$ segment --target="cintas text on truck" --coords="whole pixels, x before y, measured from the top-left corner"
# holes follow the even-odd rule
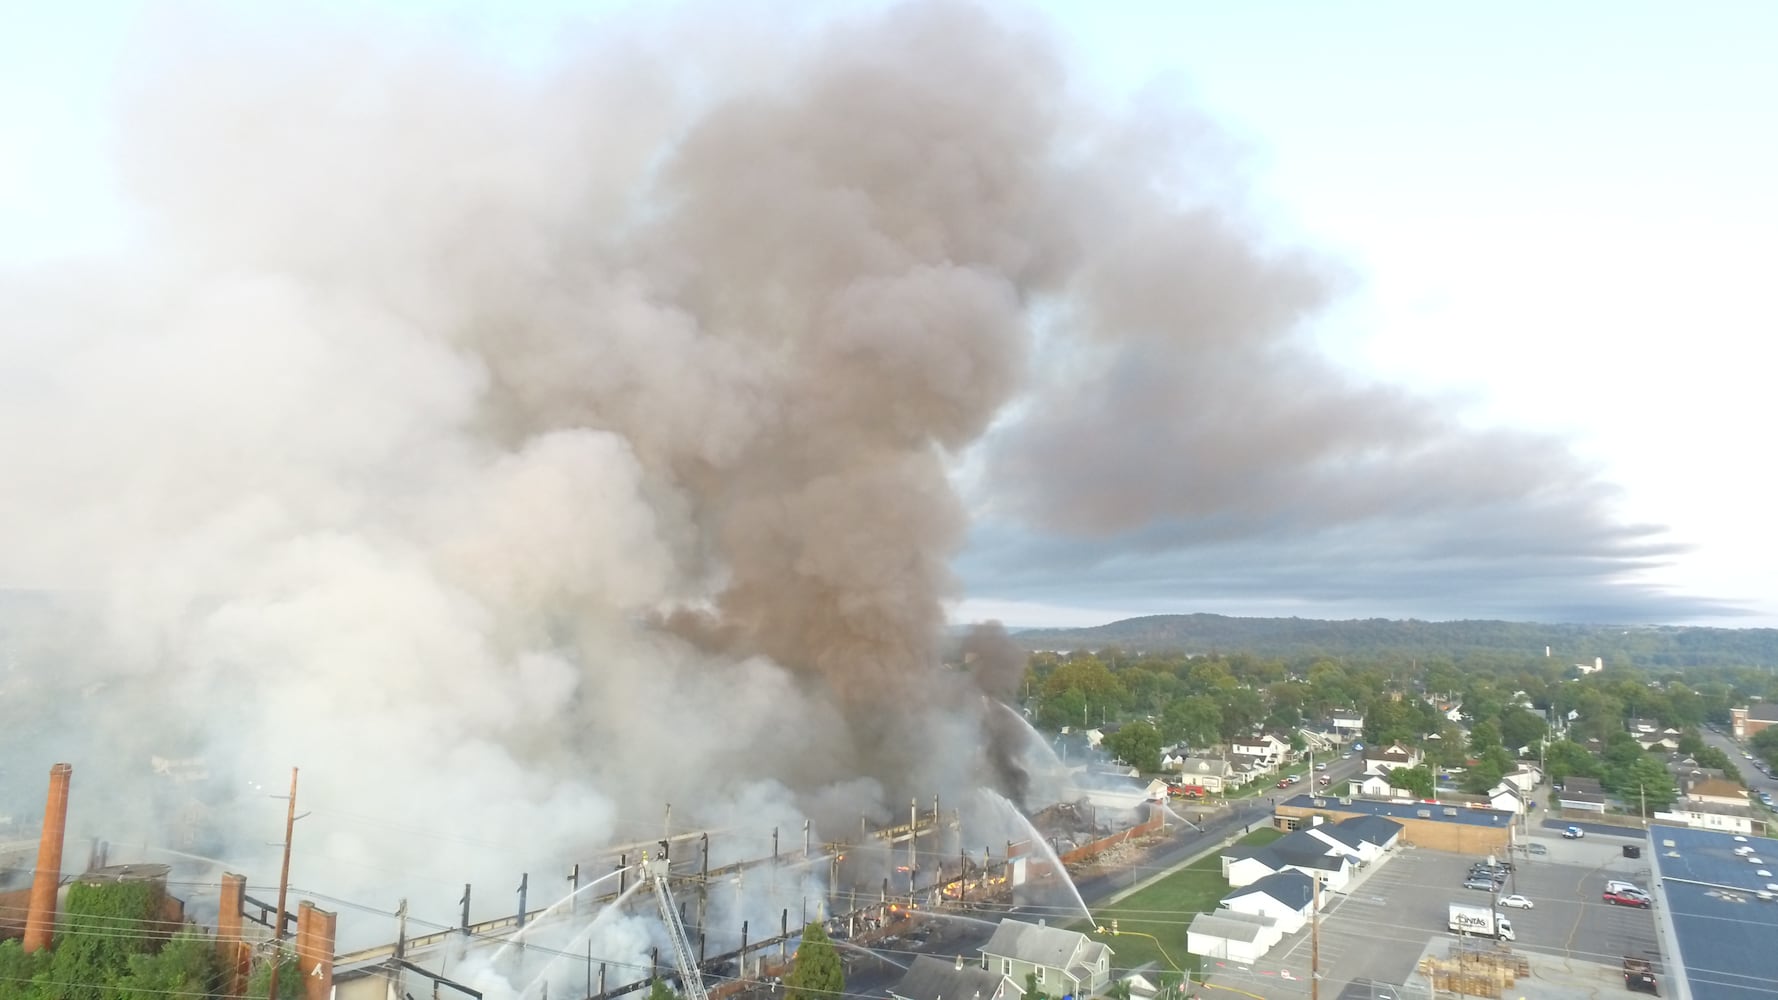
[[[1448,929],[1454,933],[1512,941],[1516,940],[1510,919],[1490,907],[1452,903],[1449,907]]]

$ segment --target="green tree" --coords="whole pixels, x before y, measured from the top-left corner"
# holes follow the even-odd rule
[[[1088,712],[1087,696],[1077,689],[1065,689],[1054,696],[1045,694],[1037,710],[1037,719],[1040,725],[1049,730],[1058,731],[1067,727],[1080,728]]]
[[[1482,721],[1476,723],[1471,730],[1469,740],[1469,748],[1471,753],[1478,756],[1490,749],[1497,749],[1503,747],[1500,729],[1493,722]]]
[[[1174,700],[1167,707],[1162,716],[1162,732],[1165,740],[1174,742],[1183,741],[1193,748],[1203,748],[1218,741],[1222,724],[1222,711],[1214,698],[1202,694]]]
[[[1645,816],[1669,807],[1678,796],[1672,778],[1661,764],[1646,755],[1630,764],[1613,782],[1619,795],[1631,809],[1638,810]]]
[[[41,950],[29,953],[24,952],[21,939],[11,939],[0,943],[0,997],[33,1000],[37,997],[54,997],[54,990],[38,987],[32,982],[39,977],[48,978],[52,952]]]
[[[784,979],[786,1000],[834,1000],[842,994],[845,988],[843,967],[837,950],[818,922],[811,922],[806,926],[790,972]]]
[[[170,939],[158,953],[130,955],[128,959],[128,971],[118,979],[114,993],[116,1000],[131,1000],[146,996],[176,996],[199,997],[215,993],[221,984],[223,967],[211,938],[193,928],[186,928]]]
[[[1160,770],[1161,736],[1154,726],[1144,720],[1121,725],[1118,730],[1104,738],[1103,747],[1117,758],[1145,773],[1152,773]]]
[[[1769,726],[1762,729],[1751,738],[1750,743],[1754,750],[1770,764],[1778,762],[1778,726]]]
[[[677,1000],[678,995],[668,987],[664,980],[657,978],[652,981],[647,1000]]]
[[[1567,740],[1558,740],[1550,743],[1545,750],[1545,762],[1547,775],[1552,783],[1562,783],[1569,776],[1598,777],[1601,772],[1599,761],[1581,745]]]
[[[105,986],[115,982],[128,971],[131,956],[143,954],[160,941],[153,921],[165,896],[161,886],[147,881],[91,883],[78,881],[70,885],[54,942],[48,978],[60,985],[59,996],[64,1000],[102,1000]]]
[[[1415,767],[1397,768],[1389,772],[1388,779],[1392,787],[1403,789],[1408,791],[1418,798],[1429,799],[1434,797],[1435,785],[1435,778],[1431,770],[1422,764]]]
[[[1038,990],[1037,974],[1033,971],[1027,974],[1026,978],[1025,989],[1022,1000],[1048,1000],[1047,995]]]
[[[1512,761],[1503,748],[1496,745],[1485,749],[1464,773],[1460,786],[1466,791],[1476,794],[1485,793],[1499,784],[1505,773],[1512,769]]]
[[[1499,721],[1499,729],[1502,743],[1510,753],[1516,754],[1520,747],[1535,748],[1536,744],[1545,739],[1548,733],[1548,728],[1542,716],[1526,710],[1522,706],[1512,705],[1503,709]]]
[[[278,981],[277,1000],[302,1000],[305,993],[305,985],[294,952],[280,946],[277,955]],[[270,977],[273,966],[271,956],[267,956],[257,959],[249,975],[248,996],[267,997],[270,987]]]

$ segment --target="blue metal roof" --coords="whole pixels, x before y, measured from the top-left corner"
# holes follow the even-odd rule
[[[1669,927],[1680,954],[1669,957],[1669,969],[1679,968],[1694,998],[1770,1000],[1773,984],[1778,978],[1778,840],[1656,824],[1650,828],[1650,852],[1655,877],[1659,918]]]
[[[1496,810],[1420,802],[1406,803],[1356,798],[1346,801],[1336,797],[1301,794],[1279,803],[1289,807],[1369,815],[1392,819],[1417,819],[1505,829],[1511,825],[1513,814]],[[1430,815],[1419,815],[1424,811]]]

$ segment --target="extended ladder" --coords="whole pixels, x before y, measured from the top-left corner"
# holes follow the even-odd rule
[[[669,859],[664,856],[649,861],[645,855],[646,876],[652,884],[663,921],[667,929],[681,981],[684,1000],[709,1000],[700,969],[693,953],[687,934],[668,886]]]

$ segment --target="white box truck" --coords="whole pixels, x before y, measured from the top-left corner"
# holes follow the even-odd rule
[[[1449,907],[1448,929],[1455,933],[1494,938],[1506,941],[1516,940],[1510,919],[1489,907],[1452,903]]]

